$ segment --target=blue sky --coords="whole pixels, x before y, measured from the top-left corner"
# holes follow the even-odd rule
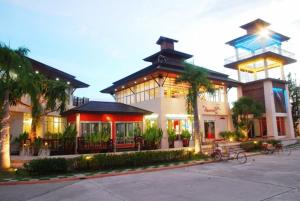
[[[113,100],[109,95],[98,93],[101,89],[105,88],[115,81],[148,65],[142,59],[156,52],[159,48],[155,43],[159,36],[166,36],[179,40],[175,47],[178,50],[189,53],[194,55],[194,63],[198,65],[229,74],[233,78],[237,77],[235,71],[223,68],[224,58],[234,55],[234,50],[230,47],[225,45],[225,42],[242,35],[245,31],[238,27],[257,18],[261,18],[271,23],[271,29],[291,37],[290,41],[282,46],[283,48],[295,53],[296,59],[300,62],[300,29],[299,0],[253,0],[249,1],[235,0],[142,0],[89,0],[85,1],[71,0],[45,0],[41,1],[33,0],[0,0],[0,41],[8,43],[14,48],[21,46],[25,46],[31,50],[29,56],[40,61],[74,75],[80,80],[91,85],[89,88],[77,90],[75,95],[89,97],[94,100]],[[297,73],[300,79],[300,69],[297,63],[286,67],[287,72]]]

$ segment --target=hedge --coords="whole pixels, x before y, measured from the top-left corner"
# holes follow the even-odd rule
[[[32,160],[24,165],[25,170],[31,175],[39,176],[41,175],[62,174],[67,173],[68,169],[68,164],[66,159],[64,158],[46,158],[42,159],[36,159]]]
[[[240,147],[244,149],[245,151],[249,152],[256,151],[260,151],[262,149],[262,145],[263,141],[249,141],[245,142],[242,142],[240,145]],[[274,146],[275,145],[280,143],[280,141],[278,140],[273,139],[271,140],[267,140],[266,143],[271,144]]]
[[[126,168],[131,168],[157,164],[162,163],[174,162],[183,161],[194,159],[199,156],[194,155],[194,152],[190,151],[182,150],[173,150],[169,151],[148,151],[127,153],[113,154],[110,153],[85,156],[83,155],[72,159],[58,158],[39,159],[33,160],[29,162],[25,165],[25,170],[31,175],[41,175],[58,174],[62,174],[68,172],[88,171],[101,170],[117,169]]]

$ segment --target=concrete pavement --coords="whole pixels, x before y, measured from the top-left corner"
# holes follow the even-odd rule
[[[178,169],[155,172],[95,179],[58,183],[29,185],[7,186],[0,186],[0,201],[56,201],[60,200],[67,201],[75,201],[79,200],[90,201],[96,200],[101,201],[163,201],[233,201],[237,200],[244,201],[257,201],[261,200],[276,201],[300,201],[300,150],[294,151],[291,156],[257,156],[250,158],[247,164],[241,165],[233,161],[202,165]]]

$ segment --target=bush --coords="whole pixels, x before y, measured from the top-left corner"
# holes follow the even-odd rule
[[[163,134],[162,129],[157,127],[158,126],[154,126],[152,127],[148,127],[144,133],[143,134],[143,138],[146,144],[150,145],[154,147],[160,146],[158,145],[160,144]]]
[[[219,133],[220,136],[226,140],[228,140],[232,139],[234,141],[238,141],[244,139],[242,138],[246,138],[245,137],[242,132],[238,131],[223,131]]]
[[[174,129],[170,129],[170,127],[167,131],[168,135],[168,139],[170,143],[171,142],[175,141],[176,137],[176,134]]]
[[[248,152],[260,151],[262,147],[262,142],[260,141],[248,141],[246,142],[242,142],[240,145],[241,148]]]
[[[117,154],[100,154],[92,156],[89,159],[85,156],[81,156],[76,158],[70,159],[71,163],[71,169],[74,171],[99,170],[102,170],[124,168],[127,168],[144,166],[157,164],[160,163],[172,162],[183,161],[193,159],[194,155],[192,151],[178,150],[172,151],[149,151],[129,153]]]
[[[181,135],[181,139],[185,139],[189,140],[191,137],[191,135],[189,131],[187,130],[182,130]]]
[[[43,175],[60,174],[66,173],[68,169],[68,166],[67,159],[63,158],[47,158],[43,159],[35,159],[29,162],[24,165],[26,171],[31,175],[39,176]]]

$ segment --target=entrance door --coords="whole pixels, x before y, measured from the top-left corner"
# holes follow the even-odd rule
[[[215,122],[213,121],[206,121],[204,122],[205,132],[205,138],[208,139],[214,139],[215,137]]]

